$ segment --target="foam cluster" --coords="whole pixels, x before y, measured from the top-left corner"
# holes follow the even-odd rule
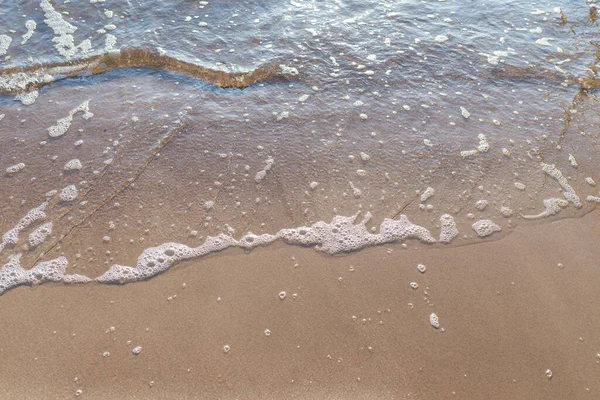
[[[41,225],[32,232],[30,233],[29,238],[29,242],[30,248],[34,248],[43,243],[46,239],[52,232],[52,226],[53,226],[52,222],[48,222]]]
[[[34,89],[34,90],[29,91],[20,93],[15,96],[15,100],[19,101],[24,105],[29,105],[33,104],[38,97],[39,95],[39,91]]]
[[[21,45],[24,45],[32,36],[37,26],[36,22],[33,20],[27,20],[25,23],[25,28],[26,26],[27,31],[22,37]]]
[[[434,195],[435,191],[433,188],[429,187],[427,187],[423,192],[420,197],[420,202],[423,203],[425,202]]]
[[[564,190],[563,195],[568,201],[573,203],[576,208],[583,207],[580,199],[573,188],[571,187],[566,178],[562,175],[561,171],[556,168],[554,164],[541,163],[542,169],[544,172],[553,178],[556,179],[559,184]]]
[[[274,162],[274,158],[270,157],[266,160],[266,164],[265,166],[262,170],[258,171],[255,177],[255,182],[260,183],[266,176],[267,172],[271,169]]]
[[[94,114],[89,111],[89,99],[77,107],[70,111],[67,116],[58,120],[56,124],[52,126],[47,129],[50,137],[59,137],[63,135],[67,132],[70,127],[73,120],[74,115],[79,112],[83,112],[82,118],[86,119],[90,119]]]
[[[398,220],[385,219],[380,226],[379,233],[370,233],[365,225],[371,219],[371,214],[367,213],[361,223],[355,224],[358,214],[350,217],[335,216],[330,223],[320,221],[309,227],[302,227],[280,230],[276,235],[264,234],[258,235],[248,232],[238,240],[228,235],[224,234],[214,237],[209,236],[201,246],[193,248],[177,243],[167,243],[144,250],[138,258],[136,266],[132,267],[115,264],[106,272],[94,280],[101,283],[126,283],[148,279],[167,270],[177,263],[186,260],[199,257],[223,250],[229,247],[238,247],[249,249],[259,246],[265,246],[278,239],[287,243],[313,247],[317,250],[330,254],[354,251],[367,246],[380,244],[414,238],[426,243],[435,243],[436,241],[426,228],[411,223],[405,215],[401,215]]]
[[[493,233],[501,231],[501,227],[492,221],[488,219],[483,219],[485,220],[480,220],[474,223],[472,226],[473,229],[479,237],[486,237],[492,235]]]
[[[2,237],[2,241],[0,244],[0,252],[8,245],[16,244],[18,241],[20,232],[27,228],[36,221],[45,219],[46,217],[45,209],[48,203],[44,202],[39,206],[32,209],[22,218],[18,222],[14,227],[5,233]]]
[[[568,206],[568,201],[564,199],[556,198],[551,198],[543,200],[544,207],[545,205],[545,210],[538,214],[534,215],[522,215],[522,218],[530,220],[545,218],[556,214],[562,210],[563,208]]]
[[[106,272],[95,279],[102,283],[124,283],[137,281],[147,279],[165,271],[178,262],[220,251],[232,246],[238,245],[238,241],[228,235],[222,234],[215,237],[208,237],[204,244],[196,248],[191,248],[185,245],[176,243],[165,243],[159,246],[146,249],[142,253],[138,258],[137,263],[135,267],[124,266],[115,264]]]
[[[86,55],[92,48],[90,40],[86,39],[78,45],[75,45],[73,34],[78,28],[64,20],[61,14],[54,9],[51,3],[47,0],[41,0],[40,6],[44,12],[45,17],[44,21],[48,27],[52,29],[55,36],[52,40],[58,53],[67,60],[69,60],[79,53]]]
[[[74,200],[78,197],[79,193],[75,185],[70,185],[62,189],[59,195],[59,199],[64,202],[70,202]]]
[[[23,163],[18,163],[16,164],[11,166],[6,169],[6,173],[9,174],[13,174],[25,168],[26,165]]]
[[[486,153],[490,150],[490,146],[485,135],[483,134],[479,134],[478,137],[479,143],[477,147],[477,149],[467,150],[461,151],[461,157],[465,158],[471,156],[476,155],[479,153]]]
[[[39,263],[34,267],[28,270],[21,267],[20,263],[21,253],[10,257],[8,262],[0,270],[0,294],[14,287],[21,285],[29,285],[40,284],[46,282],[58,282],[63,281],[66,283],[85,283],[92,280],[82,275],[66,275],[65,271],[68,264],[66,257],[62,256],[55,259]]]
[[[63,169],[66,171],[78,170],[82,169],[82,164],[80,160],[78,159],[72,159],[65,164]]]
[[[0,56],[2,56],[6,54],[9,47],[12,42],[12,38],[10,36],[6,35],[0,35]]]
[[[440,236],[438,241],[442,243],[449,243],[458,236],[459,233],[454,219],[450,214],[445,214],[440,217],[440,223],[441,229]]]

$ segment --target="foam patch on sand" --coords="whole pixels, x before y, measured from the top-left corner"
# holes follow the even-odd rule
[[[267,234],[257,235],[248,233],[238,240],[224,234],[214,237],[208,237],[203,245],[195,248],[176,243],[166,243],[159,246],[146,249],[139,257],[135,267],[115,265],[95,280],[102,283],[125,283],[147,279],[167,270],[176,263],[223,250],[229,247],[240,247],[248,249],[269,244],[276,240],[281,240],[287,244],[300,245],[314,248],[318,251],[330,254],[355,251],[365,247],[410,239],[416,239],[424,243],[436,243],[435,239],[426,228],[411,223],[405,215],[401,215],[398,220],[386,219],[380,224],[379,233],[370,233],[365,225],[371,219],[371,214],[367,213],[361,222],[355,224],[358,214],[350,217],[335,216],[330,223],[320,221],[309,227],[301,227],[281,230],[275,235]]]
[[[563,175],[562,175],[561,171],[556,168],[554,164],[541,163],[542,170],[547,174],[553,178],[556,179],[559,184],[564,190],[563,196],[569,201],[573,203],[576,208],[582,207],[581,201],[579,197]]]
[[[18,222],[14,227],[5,233],[2,237],[2,241],[0,244],[0,252],[4,250],[7,245],[13,245],[18,243],[20,233],[34,223],[34,222],[45,219],[47,216],[45,212],[46,207],[49,203],[45,202],[40,205],[32,209],[22,218]]]
[[[67,132],[70,127],[73,120],[74,115],[79,112],[83,112],[82,118],[86,119],[90,119],[94,115],[89,110],[89,99],[77,107],[69,112],[67,116],[58,120],[56,124],[52,126],[47,129],[50,137],[59,137],[63,135]]]
[[[38,263],[36,266],[28,270],[23,269],[20,263],[21,253],[10,257],[8,262],[0,270],[0,294],[16,286],[40,284],[46,282],[82,283],[90,282],[90,279],[82,275],[67,275],[65,272],[68,262],[66,258],[62,256],[52,260]]]

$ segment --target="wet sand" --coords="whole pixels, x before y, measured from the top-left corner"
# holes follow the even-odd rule
[[[426,399],[462,398],[513,399],[562,399],[597,398],[599,390],[600,321],[595,317],[600,298],[596,283],[599,277],[600,213],[596,210],[580,219],[565,219],[543,225],[519,226],[503,239],[449,248],[391,244],[341,256],[322,255],[311,249],[277,243],[246,254],[238,248],[182,264],[149,281],[122,286],[102,285],[65,286],[61,283],[16,288],[2,296],[0,390],[9,398],[73,398],[76,390],[83,390],[80,398],[217,399],[289,398]],[[432,311],[439,316],[441,329],[434,329],[428,322]],[[416,268],[420,262],[428,267],[423,275]],[[143,347],[139,356],[131,353],[135,346]],[[408,284],[413,281],[420,285],[415,291]],[[552,380],[545,376],[546,369],[553,371]],[[278,297],[281,291],[287,292],[284,301]]]

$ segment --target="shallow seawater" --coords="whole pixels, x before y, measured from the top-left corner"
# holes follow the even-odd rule
[[[0,302],[19,303],[23,309],[2,308],[3,318],[15,322],[4,331],[43,345],[30,358],[51,359],[54,344],[31,333],[21,337],[21,311],[30,304],[47,308],[39,317],[43,326],[62,321],[49,332],[77,330],[57,309],[75,301],[77,316],[101,332],[120,321],[128,334],[114,337],[122,346],[111,350],[91,330],[82,331],[74,353],[86,363],[87,384],[80,383],[64,355],[52,375],[63,383],[47,388],[51,396],[70,397],[79,389],[81,396],[131,398],[266,398],[284,395],[296,398],[436,398],[435,393],[466,398],[516,398],[510,383],[516,365],[528,356],[520,375],[542,377],[519,388],[531,398],[593,397],[598,348],[582,355],[566,348],[596,324],[584,325],[599,300],[592,290],[600,258],[593,250],[598,240],[596,210],[599,199],[598,30],[596,1],[557,2],[537,1],[291,1],[287,2],[109,1],[44,1],[0,3],[0,93],[1,243]],[[90,377],[107,351],[121,373],[137,362],[131,378],[116,386]],[[501,359],[482,380],[480,393],[471,379],[460,389],[445,362],[470,371],[487,366],[486,351]],[[191,362],[186,354],[210,358],[213,367],[189,367],[205,385],[187,382],[170,368]],[[499,325],[527,333],[521,343],[516,336],[504,345],[521,349],[502,359],[489,340],[509,333]],[[495,299],[520,282],[528,284],[513,305]],[[543,374],[552,362],[537,360],[545,350],[560,353],[551,380]],[[394,357],[368,361],[373,347],[393,349]],[[297,311],[279,309],[281,290],[286,291],[285,305],[298,299]],[[27,340],[0,346],[12,355],[21,352]],[[561,381],[560,371],[576,366],[580,378]],[[362,321],[381,325],[381,334],[353,326]],[[26,399],[26,392],[6,382],[2,389]],[[225,307],[214,308],[220,296],[237,298]],[[149,355],[148,346],[169,348],[171,353]],[[16,383],[29,365],[23,360],[13,375]],[[429,324],[431,312],[440,316],[441,330]],[[251,370],[256,364],[270,371],[269,379]],[[432,261],[426,274],[418,273],[415,265]],[[567,276],[544,276],[544,265]],[[173,333],[169,318],[181,320],[181,330]],[[569,286],[588,301],[576,304]],[[264,348],[265,331],[278,345]],[[350,387],[331,384],[352,375]],[[178,387],[158,389],[161,377]],[[554,317],[552,333],[538,332]],[[197,333],[205,344],[188,347]],[[279,357],[285,368],[266,367]],[[185,282],[194,293],[185,304]],[[543,336],[537,346],[528,328]],[[102,328],[88,320],[102,314]],[[131,359],[131,350],[139,344],[144,350]],[[544,307],[535,321],[531,308]],[[112,297],[126,308],[110,307]],[[472,334],[455,336],[459,326]],[[142,339],[149,326],[156,336]],[[297,351],[301,368],[292,369]],[[430,361],[411,370],[419,358]],[[556,292],[538,287],[557,284]],[[502,272],[503,259],[513,265]],[[453,350],[443,359],[444,345]],[[435,377],[417,378],[430,370]],[[44,397],[43,389],[28,396]],[[392,361],[406,352],[406,361]]]

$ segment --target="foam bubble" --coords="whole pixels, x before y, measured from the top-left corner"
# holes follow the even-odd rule
[[[46,218],[45,209],[48,203],[45,202],[40,205],[32,209],[22,218],[18,222],[15,226],[4,234],[2,238],[2,242],[0,244],[0,252],[8,245],[17,243],[20,232],[29,227],[33,223],[39,220],[42,220]]]
[[[585,179],[586,183],[593,187],[597,186],[596,185],[596,182],[590,177],[586,177]]]
[[[511,208],[504,206],[503,205],[500,209],[501,214],[505,217],[511,217],[514,213],[514,212]]]
[[[87,119],[93,117],[93,113],[89,112],[89,99],[77,107],[69,112],[67,116],[58,120],[56,124],[52,126],[47,129],[50,137],[59,137],[63,135],[67,132],[70,127],[73,120],[74,115],[79,112],[83,112],[82,118]]]
[[[74,42],[73,34],[78,28],[64,20],[61,14],[54,9],[51,3],[47,0],[41,0],[40,4],[45,16],[44,23],[53,30],[55,37],[51,40],[55,43],[55,47],[59,54],[68,60],[79,53],[86,55],[91,49],[91,43],[89,39],[83,40],[77,47]]]
[[[6,171],[7,174],[13,174],[25,168],[26,165],[23,163],[18,163],[7,168]]]
[[[583,207],[579,197],[574,190],[570,185],[567,180],[557,168],[552,164],[541,163],[542,169],[545,173],[557,180],[559,184],[564,190],[563,196],[569,201],[573,203],[576,208]]]
[[[454,219],[451,215],[447,214],[443,214],[440,218],[440,222],[441,230],[439,240],[439,242],[444,243],[449,243],[458,236],[459,233]]]
[[[570,163],[574,168],[578,168],[578,163],[574,156],[571,154],[570,153],[568,158]]]
[[[299,72],[296,68],[287,66],[282,64],[278,67],[280,67],[283,74],[294,75],[298,75],[299,73]]]
[[[0,270],[0,294],[16,286],[27,284],[30,285],[46,282],[57,282],[62,281],[67,264],[67,260],[63,255],[57,258],[49,261],[39,263],[34,267],[29,270],[23,269],[20,264],[21,253],[10,257],[8,263],[3,266]]]
[[[418,271],[423,274],[425,273],[427,269],[425,265],[423,264],[418,264],[417,267]]]
[[[488,219],[483,219],[485,220],[480,220],[474,223],[472,226],[473,229],[479,237],[486,237],[492,235],[493,233],[501,231],[501,227],[492,221]]]
[[[201,246],[193,248],[177,243],[167,243],[144,250],[138,258],[136,266],[132,267],[115,264],[108,271],[96,278],[96,282],[107,283],[126,283],[147,279],[167,270],[176,263],[185,260],[199,257],[231,247],[240,247],[248,249],[266,245],[278,239],[290,244],[295,244],[313,247],[317,250],[330,254],[355,251],[363,247],[414,238],[426,243],[435,243],[436,241],[424,227],[411,223],[405,215],[401,215],[398,220],[385,219],[380,226],[379,233],[370,233],[365,226],[372,214],[367,213],[362,221],[355,225],[358,214],[350,217],[335,216],[330,223],[320,221],[309,227],[301,227],[281,230],[275,235],[266,234],[256,235],[249,232],[239,240],[224,234],[214,237],[209,236]]]
[[[32,91],[20,93],[15,96],[15,100],[19,101],[24,105],[29,105],[33,104],[38,97],[39,95],[39,91],[37,90],[30,90]]]
[[[30,233],[29,238],[29,244],[31,248],[36,247],[45,241],[48,236],[52,233],[52,222],[48,222],[41,225],[32,232]]]
[[[12,42],[12,38],[10,36],[6,35],[0,35],[0,56],[7,54],[7,51],[9,47]]]
[[[65,164],[63,168],[66,171],[78,170],[82,169],[82,165],[79,159],[72,159]]]
[[[588,196],[587,196],[586,200],[590,202],[593,202],[600,203],[600,197],[590,195]]]
[[[486,200],[480,200],[475,203],[475,208],[480,211],[482,211],[486,209],[489,204],[490,203]]]
[[[270,157],[266,160],[266,165],[262,170],[258,171],[256,175],[255,176],[255,180],[258,184],[259,183],[265,178],[267,173],[271,168],[274,162],[274,158]]]
[[[435,191],[433,188],[429,187],[427,187],[423,192],[420,197],[420,202],[423,203],[425,202],[434,195]]]
[[[135,355],[139,355],[141,353],[142,349],[142,347],[140,346],[136,346],[136,347],[132,349],[132,354]]]
[[[551,198],[543,200],[544,207],[545,205],[545,210],[538,214],[534,215],[522,215],[522,218],[531,220],[535,219],[539,219],[551,216],[556,214],[562,210],[562,209],[568,205],[568,201],[563,199],[555,198]]]
[[[461,115],[466,119],[468,119],[470,116],[471,115],[469,111],[465,108],[461,106],[460,108],[461,112]]]
[[[59,195],[59,199],[64,202],[69,202],[75,200],[78,196],[79,193],[75,185],[70,185],[62,189]]]
[[[478,134],[479,144],[477,148],[478,152],[482,153],[486,153],[490,150],[490,146],[485,135],[483,134]]]
[[[28,20],[25,22],[25,26],[27,30],[27,32],[22,36],[23,40],[21,41],[21,45],[23,45],[27,43],[27,42],[32,36],[37,26],[36,22],[33,20]]]
[[[439,329],[440,325],[438,316],[434,313],[431,313],[430,315],[429,322],[430,320],[430,325],[436,329]]]

